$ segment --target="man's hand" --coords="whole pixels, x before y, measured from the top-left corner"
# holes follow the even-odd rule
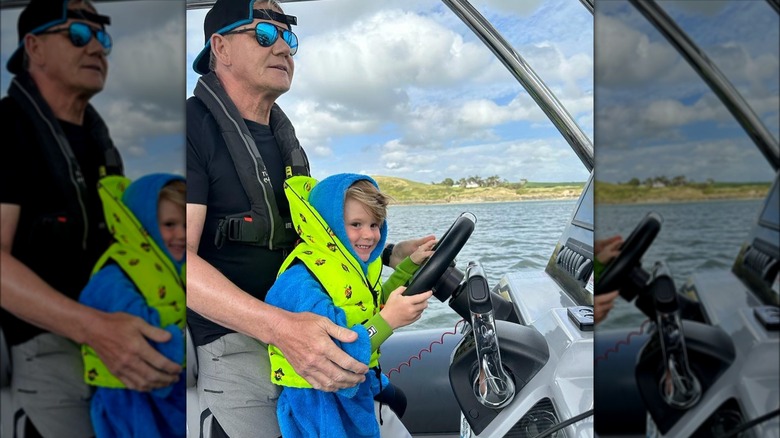
[[[394,268],[407,257],[412,255],[422,245],[430,241],[435,239],[435,235],[430,235],[416,239],[402,241],[397,243],[393,248],[390,259],[389,267]]]
[[[168,386],[178,381],[182,367],[171,361],[152,347],[147,339],[160,343],[169,341],[171,335],[168,331],[149,325],[140,318],[124,313],[100,313],[90,329],[85,343],[93,348],[112,374],[118,378],[130,389],[141,391],[150,391],[154,389]]]
[[[615,300],[619,294],[619,291],[611,291],[613,292],[606,293],[599,295],[595,295],[594,300],[594,323],[597,324],[604,320],[614,305]]]
[[[620,253],[620,248],[623,243],[623,239],[619,234],[605,239],[596,240],[594,243],[594,250],[596,258],[603,264],[607,264]]]
[[[273,329],[273,336],[270,343],[279,348],[297,373],[316,389],[331,392],[355,386],[363,382],[368,371],[368,366],[356,360],[339,348],[331,338],[344,342],[355,342],[358,333],[335,324],[326,318],[310,313],[286,313],[279,318]]]
[[[434,240],[430,240],[422,244],[409,256],[412,262],[419,266],[420,266],[429,258],[434,254],[434,251],[432,250],[433,246],[437,243],[435,239]]]

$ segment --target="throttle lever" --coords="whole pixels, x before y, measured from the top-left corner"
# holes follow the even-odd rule
[[[657,275],[650,285],[650,290],[654,301],[657,325],[662,351],[664,373],[659,382],[659,388],[662,398],[669,406],[679,409],[687,409],[695,405],[700,399],[702,392],[701,384],[691,370],[689,364],[678,300],[673,280],[666,274]],[[664,269],[659,266],[657,270]]]
[[[473,382],[473,390],[476,398],[483,405],[492,409],[499,409],[504,407],[512,401],[515,394],[515,385],[504,369],[501,359],[491,296],[486,278],[482,268],[477,262],[470,262],[467,268],[465,285],[468,297],[472,325],[476,346],[478,370]]]

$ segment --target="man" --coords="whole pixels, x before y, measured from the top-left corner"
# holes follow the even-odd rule
[[[296,175],[309,175],[309,163],[289,120],[274,101],[291,87],[298,41],[291,29],[297,18],[284,14],[276,0],[217,0],[204,20],[205,46],[194,62],[194,70],[202,75],[187,105],[187,163],[188,324],[197,347],[201,432],[208,437],[279,437],[275,404],[280,390],[271,383],[267,346],[270,342],[282,350],[292,367],[316,389],[332,391],[361,384],[368,367],[350,357],[334,344],[331,337],[344,342],[355,342],[357,335],[311,313],[290,313],[266,304],[262,300],[277,276],[277,271],[297,239],[284,193],[284,178]],[[417,240],[402,242],[386,251],[386,262],[395,265],[432,236]]]
[[[176,382],[181,368],[156,351],[147,341],[166,342],[171,334],[124,313],[104,313],[76,302],[99,255],[107,248],[109,241],[97,192],[97,181],[102,175],[122,173],[122,162],[105,125],[88,101],[103,89],[108,71],[107,57],[113,44],[106,28],[111,18],[99,14],[88,0],[31,0],[18,19],[19,46],[8,61],[7,69],[15,75],[0,105],[5,130],[0,168],[0,284],[3,331],[11,348],[14,417],[2,421],[14,421],[14,428],[25,436],[56,436],[88,437],[94,435],[89,417],[90,390],[85,383],[79,344],[88,344],[96,351],[110,371],[130,389],[146,391]]]

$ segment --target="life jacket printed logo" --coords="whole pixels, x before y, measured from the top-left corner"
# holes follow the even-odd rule
[[[130,266],[135,266],[139,264],[140,260],[138,259],[131,259],[129,262]]]
[[[97,378],[98,374],[95,368],[92,368],[92,369],[88,371],[87,376],[90,381],[94,381]]]
[[[298,225],[296,230],[298,235],[301,236],[302,236],[303,232],[301,227],[299,226],[301,225]]]
[[[121,222],[120,218],[118,214],[114,212],[113,215],[114,220],[118,223],[122,223]]]
[[[178,302],[175,301],[171,303],[171,306],[175,309],[173,310],[177,312],[180,311],[180,307],[178,306]]]
[[[308,255],[312,255],[313,253],[314,252],[310,250],[307,250],[303,251],[303,254]]]
[[[306,235],[306,238],[313,244],[315,244],[315,239],[310,235]]]
[[[140,246],[144,251],[149,252],[151,248],[151,245],[147,242],[142,242]]]
[[[361,300],[360,302],[356,303],[356,307],[357,305],[362,311],[366,311],[367,309]]]
[[[335,243],[331,242],[329,242],[328,244],[327,242],[327,247],[330,251],[335,252],[337,251],[337,246]]]
[[[327,231],[328,235],[332,237],[335,237],[335,232],[330,228],[328,228]]]
[[[118,254],[123,256],[128,254],[126,250],[120,250],[116,252],[118,253]]]
[[[306,217],[301,213],[299,213],[300,218],[303,223],[307,223]]]
[[[377,334],[377,329],[373,325],[369,327],[368,328],[367,330],[369,337],[370,338]]]
[[[166,288],[163,284],[163,286],[160,286],[158,290],[158,295],[160,299],[161,299],[165,298],[167,291],[166,293]]]
[[[320,266],[324,265],[326,262],[326,260],[322,259],[318,259],[315,261],[315,265]]]
[[[344,271],[348,273],[350,272],[348,267],[344,264],[342,262],[341,266]]]
[[[347,285],[345,289],[345,295],[347,299],[351,298],[352,294],[352,289],[350,285]]]
[[[281,381],[284,376],[285,375],[282,369],[283,368],[280,368],[274,371],[274,377],[276,381]]]
[[[312,190],[312,186],[310,182],[306,182],[304,185],[304,190],[308,191],[307,192]]]
[[[154,264],[154,265],[158,272],[163,272],[162,266],[157,263]]]

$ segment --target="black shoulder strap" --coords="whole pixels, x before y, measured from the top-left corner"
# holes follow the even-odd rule
[[[297,237],[292,227],[291,219],[281,217],[266,168],[252,136],[238,110],[225,92],[215,74],[212,72],[199,78],[193,95],[200,100],[215,118],[232,159],[243,188],[250,202],[251,211],[229,216],[221,220],[216,235],[216,243],[219,248],[225,240],[273,248],[279,247],[289,247]],[[290,122],[278,106],[274,105],[271,114],[271,128],[283,155],[287,177],[303,173],[308,175],[309,170],[308,161],[296,138]]]
[[[53,112],[40,94],[28,73],[21,73],[12,79],[8,93],[19,105],[34,125],[35,133],[48,166],[56,181],[61,194],[67,201],[67,209],[72,229],[80,234],[82,248],[86,249],[88,223],[86,201],[87,188],[84,177],[69,143]],[[118,151],[110,140],[107,127],[92,106],[88,104],[85,114],[85,122],[91,135],[101,145],[105,172],[121,173],[123,169],[121,158]]]

